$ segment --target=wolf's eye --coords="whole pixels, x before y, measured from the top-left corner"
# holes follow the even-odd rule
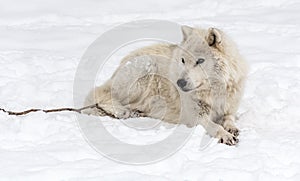
[[[185,62],[184,58],[181,58],[182,63],[185,64]]]
[[[205,60],[206,59],[200,58],[196,61],[196,65],[202,64]]]

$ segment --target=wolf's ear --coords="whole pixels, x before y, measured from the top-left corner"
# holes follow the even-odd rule
[[[207,41],[209,46],[213,46],[217,48],[219,47],[222,41],[222,36],[220,30],[219,30],[215,28],[209,28],[208,30]]]
[[[188,37],[191,33],[192,35],[193,28],[185,25],[183,25],[182,27],[181,25],[181,29],[183,36],[183,41],[187,40]]]

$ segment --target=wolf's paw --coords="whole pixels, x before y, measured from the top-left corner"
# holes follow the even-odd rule
[[[131,111],[125,108],[117,108],[117,109],[115,108],[114,112],[116,113],[114,114],[117,118],[122,119],[127,119],[127,118],[131,117]]]
[[[238,136],[239,135],[239,131],[237,127],[236,127],[234,123],[235,117],[234,115],[228,115],[223,118],[224,120],[223,125],[222,125],[225,130],[230,133],[234,135],[234,136]]]
[[[130,114],[130,117],[133,118],[144,117],[145,116],[144,113],[138,110],[132,110]]]
[[[82,110],[81,113],[89,115],[100,116],[106,116],[106,115],[103,111],[99,111],[101,110],[95,108],[91,108],[91,109]]]
[[[231,146],[235,145],[239,142],[238,138],[233,135],[229,133],[225,133],[227,134],[224,134],[220,137],[219,142],[220,143],[221,143]]]
[[[233,135],[237,137],[239,135],[239,131],[238,128],[237,128],[234,126],[228,126],[224,128],[224,129]]]

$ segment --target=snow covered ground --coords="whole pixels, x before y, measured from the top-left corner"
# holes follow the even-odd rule
[[[85,141],[76,123],[75,114],[70,112],[49,114],[37,113],[18,117],[0,113],[0,180],[173,180],[273,180],[300,180],[300,109],[300,2],[296,0],[218,0],[136,1],[108,0],[104,1],[88,0],[83,1],[75,0],[61,1],[57,0],[45,1],[29,0],[25,1],[7,0],[0,0],[0,107],[12,110],[21,110],[33,107],[51,108],[65,106],[73,106],[73,82],[77,66],[83,53],[91,43],[105,31],[117,25],[130,21],[142,19],[163,19],[193,26],[219,27],[229,34],[237,43],[241,52],[249,62],[251,68],[246,90],[239,112],[239,120],[237,124],[241,131],[239,146],[231,147],[213,142],[205,149],[200,149],[201,137],[205,131],[198,126],[185,146],[174,155],[154,164],[136,166],[117,163],[102,156]],[[123,140],[142,139],[124,125],[111,121],[111,131],[116,135],[121,135]],[[112,66],[117,66],[116,61]]]

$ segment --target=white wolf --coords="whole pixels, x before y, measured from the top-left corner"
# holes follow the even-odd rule
[[[221,31],[215,28],[204,29],[182,26],[183,40],[179,45],[171,44],[158,44],[142,48],[134,51],[124,58],[118,68],[113,75],[107,82],[91,91],[87,97],[85,103],[87,105],[97,103],[107,112],[114,115],[119,118],[125,118],[137,116],[144,116],[159,119],[171,123],[180,123],[190,126],[201,124],[211,136],[218,138],[220,142],[230,145],[234,145],[238,142],[237,138],[239,131],[234,124],[236,113],[243,93],[244,85],[247,73],[247,65],[239,53],[234,43]],[[95,109],[85,113],[103,116],[105,113],[99,109]]]

